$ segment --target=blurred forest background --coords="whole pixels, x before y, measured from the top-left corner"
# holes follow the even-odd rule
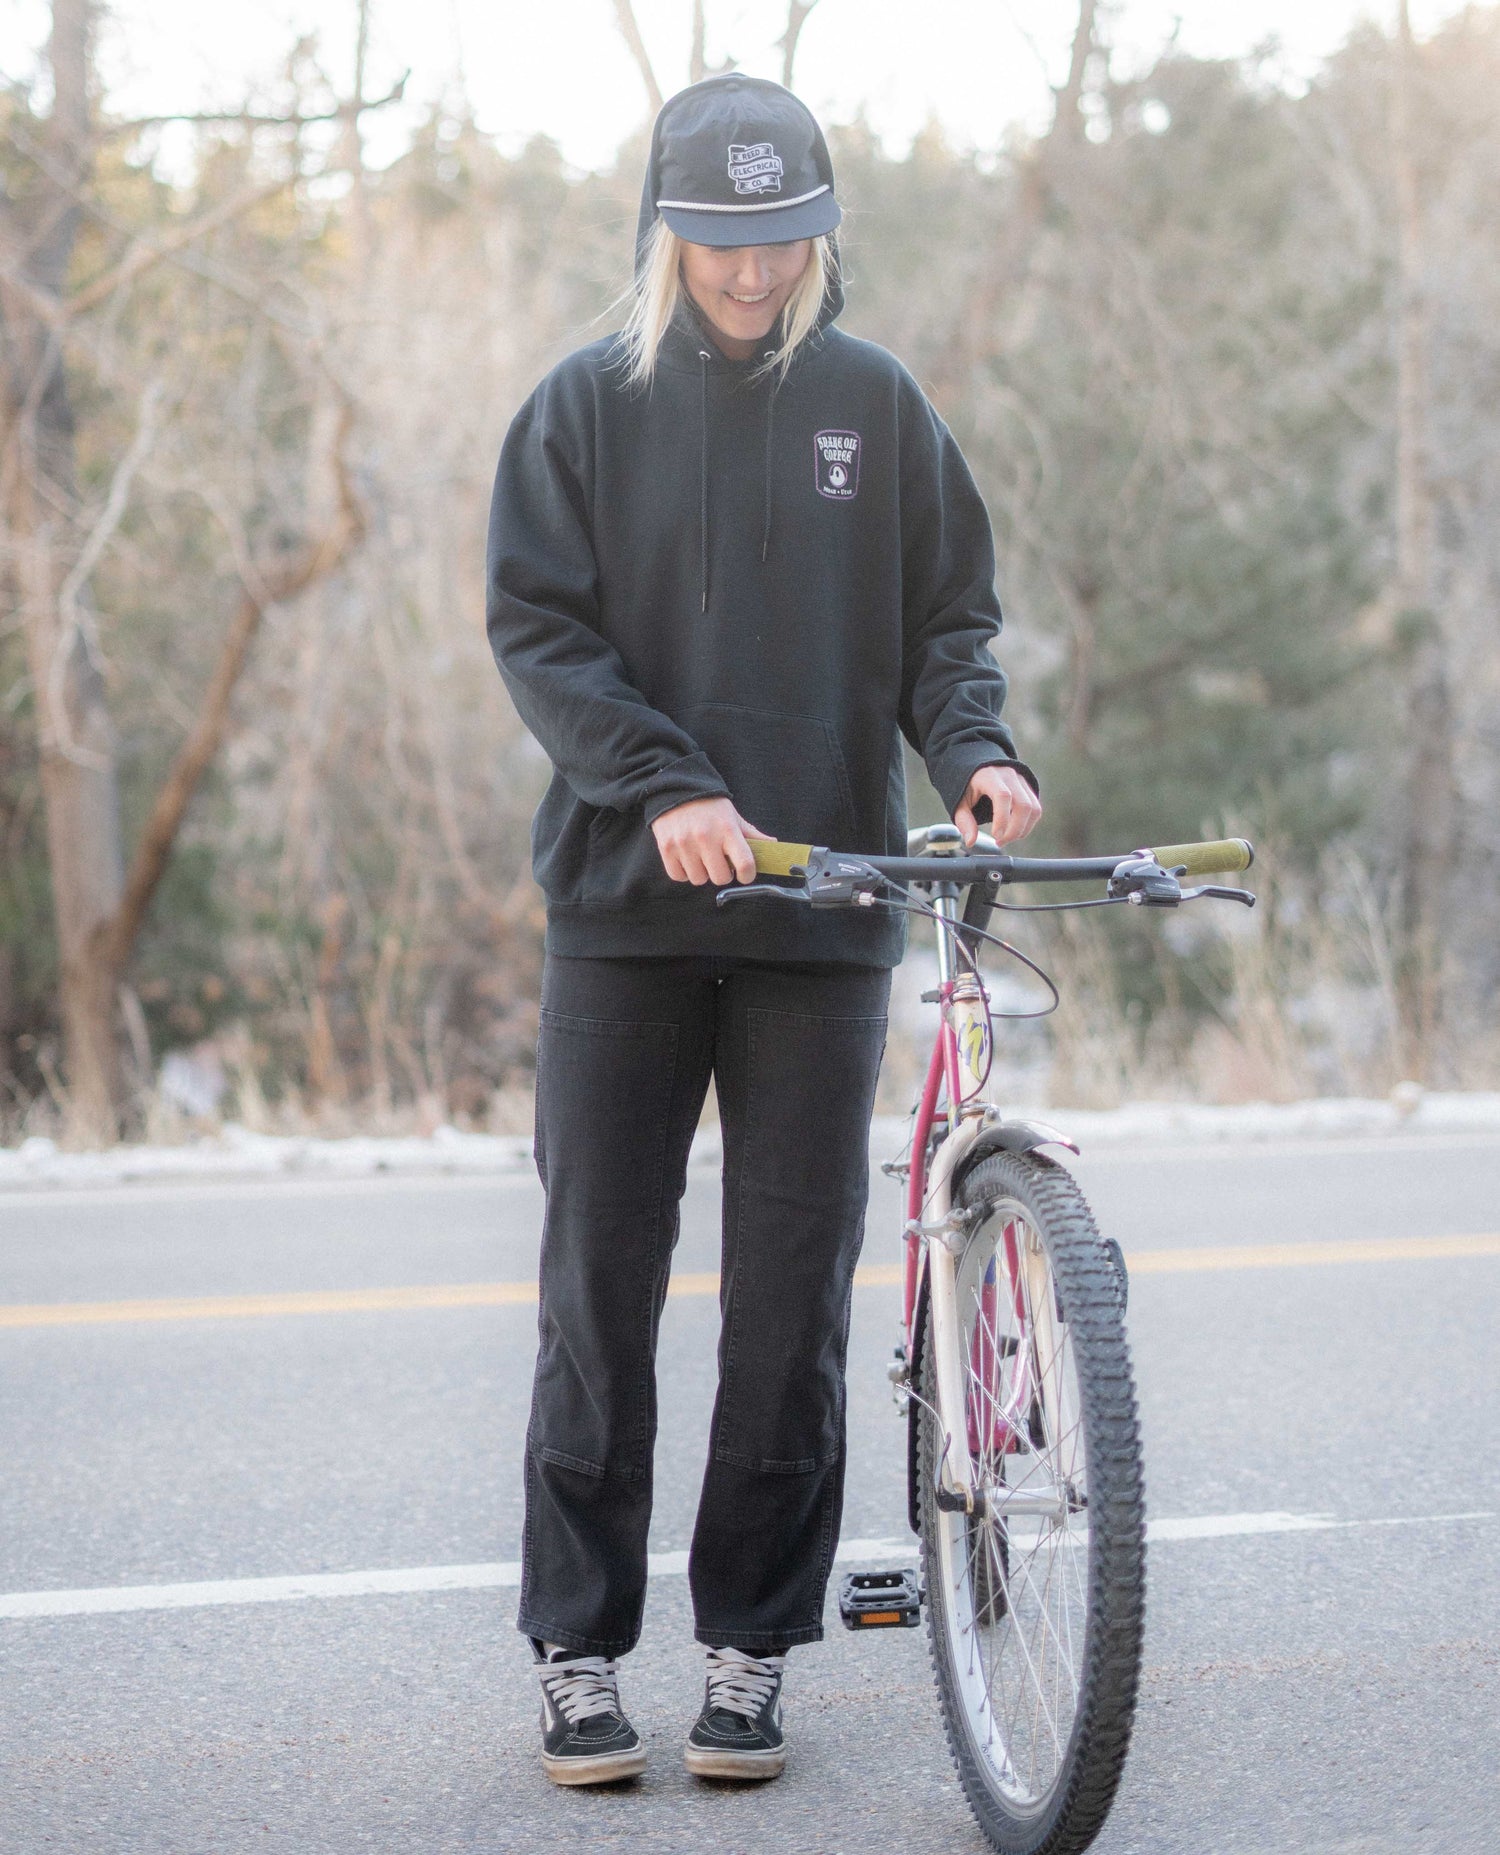
[[[197,120],[191,177],[161,171],[161,120],[122,120],[94,80],[89,0],[53,0],[51,45],[35,85],[7,87],[0,109],[0,1135],[164,1133],[218,1114],[259,1126],[524,1128],[543,920],[528,868],[528,823],[548,768],[510,709],[482,634],[482,567],[490,475],[510,414],[555,358],[606,330],[628,267],[654,75],[640,45],[642,129],[610,172],[574,173],[544,139],[511,158],[463,119],[436,113],[393,164],[366,169],[363,127],[386,98],[336,93],[313,41],[291,47],[279,104]],[[1208,62],[1172,50],[1128,81],[1114,75],[1095,0],[1084,0],[1051,127],[978,161],[929,133],[898,160],[857,120],[830,133],[847,216],[848,329],[892,347],[921,379],[973,462],[996,526],[1016,724],[1049,806],[1037,849],[1099,851],[1233,830],[1258,840],[1260,908],[1023,922],[1016,938],[1060,973],[1066,1008],[1023,1048],[1054,1100],[1099,1106],[1143,1093],[1225,1100],[1498,1084],[1500,974],[1500,10],[1476,7],[1418,41],[1401,11],[1356,33],[1302,94],[1268,81],[1256,61]],[[805,0],[791,0],[782,51],[791,82]],[[913,820],[940,811],[914,767]],[[629,0],[599,4],[630,37]]]

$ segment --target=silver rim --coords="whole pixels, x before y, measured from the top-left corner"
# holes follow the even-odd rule
[[[959,1262],[957,1303],[969,1432],[949,1444],[968,1453],[977,1485],[985,1488],[998,1515],[977,1517],[934,1511],[937,1561],[927,1572],[942,1582],[941,1612],[956,1690],[973,1750],[1007,1804],[1029,1813],[1045,1806],[1064,1771],[1078,1711],[1084,1668],[1088,1578],[1087,1471],[1075,1355],[1068,1325],[1059,1316],[1048,1252],[1024,1205],[1012,1198],[997,1199]]]

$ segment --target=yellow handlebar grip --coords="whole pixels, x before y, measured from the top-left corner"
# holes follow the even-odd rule
[[[794,866],[799,866],[805,871],[813,846],[805,844],[788,843],[777,840],[751,838],[747,840],[754,856],[757,872],[764,875],[791,876]]]
[[[1254,847],[1244,838],[1229,839],[1168,846],[1154,849],[1153,853],[1163,867],[1169,869],[1185,865],[1189,876],[1245,871],[1254,861]]]

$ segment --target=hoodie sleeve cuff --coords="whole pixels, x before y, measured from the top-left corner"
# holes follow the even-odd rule
[[[730,796],[727,784],[702,750],[669,763],[650,776],[642,803],[642,811],[648,825],[660,815],[676,806],[692,800]]]
[[[1017,771],[1040,797],[1039,779],[1028,765],[989,746],[972,748],[968,752],[946,756],[942,766],[929,770],[929,775],[951,818],[956,812],[974,773],[984,766],[998,766]]]

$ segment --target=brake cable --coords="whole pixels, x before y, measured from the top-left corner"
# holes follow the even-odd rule
[[[1020,904],[1001,901],[997,898],[990,900],[989,907],[1010,912],[1049,912],[1117,905],[1130,899],[1123,895],[1081,899],[1048,904]]]
[[[1025,1021],[1042,1018],[1055,1012],[1060,1004],[1060,991],[1050,975],[1034,960],[1010,943],[984,929],[951,921],[930,906],[915,899],[893,879],[882,874],[881,879],[901,899],[893,900],[883,897],[871,897],[875,905],[896,909],[931,919],[951,934],[961,956],[976,980],[980,981],[979,966],[964,936],[973,935],[1000,948],[1040,978],[1051,994],[1051,1003],[1037,1011],[1005,1011],[990,1009],[991,1020]]]

